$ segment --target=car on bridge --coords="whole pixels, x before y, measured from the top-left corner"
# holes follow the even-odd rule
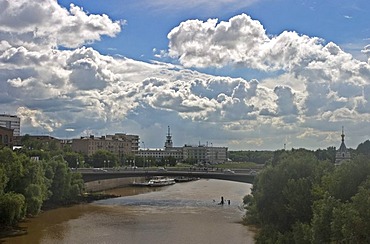
[[[226,174],[235,174],[235,171],[229,169],[225,169],[224,172]]]
[[[108,172],[108,171],[102,168],[94,168],[93,171],[96,172]]]

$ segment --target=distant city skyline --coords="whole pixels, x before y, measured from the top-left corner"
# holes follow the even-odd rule
[[[0,112],[21,117],[21,134],[42,134],[60,138],[120,133],[137,134],[148,148],[163,148],[168,125],[172,130],[174,145],[194,144],[209,142],[216,146],[225,146],[232,150],[269,150],[297,148],[317,149],[332,146],[339,147],[341,139],[341,127],[345,128],[347,147],[353,148],[370,138],[370,0],[345,1],[261,0],[172,1],[168,0],[110,1],[79,1],[60,0],[20,1],[0,0]]]

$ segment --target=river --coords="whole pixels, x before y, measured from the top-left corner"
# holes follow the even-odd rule
[[[241,224],[241,219],[244,213],[240,207],[243,196],[250,193],[251,184],[215,180],[198,180],[159,188],[137,187],[128,187],[112,190],[107,192],[121,195],[122,197],[97,201],[89,204],[83,204],[46,211],[34,218],[29,219],[20,225],[29,231],[26,235],[3,239],[4,243],[84,243],[116,243],[139,244],[143,243],[178,244],[227,244],[239,244],[254,243],[254,232],[248,227]],[[225,205],[219,205],[221,195],[226,200]],[[226,201],[230,200],[230,205]]]

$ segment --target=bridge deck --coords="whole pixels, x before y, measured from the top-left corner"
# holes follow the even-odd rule
[[[121,178],[140,177],[166,176],[171,177],[191,177],[209,179],[215,179],[232,181],[248,183],[253,183],[255,176],[254,174],[246,173],[229,173],[209,171],[153,171],[137,170],[121,171],[107,170],[105,171],[101,170],[99,171],[86,170],[82,171],[79,171],[82,175],[84,181],[88,182],[107,179]]]

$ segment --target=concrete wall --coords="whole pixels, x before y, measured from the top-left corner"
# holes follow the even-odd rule
[[[85,183],[85,188],[87,192],[96,192],[110,189],[127,186],[128,186],[135,181],[134,180],[138,181],[142,181],[145,179],[136,177],[134,178],[119,178],[102,180],[94,181]]]

